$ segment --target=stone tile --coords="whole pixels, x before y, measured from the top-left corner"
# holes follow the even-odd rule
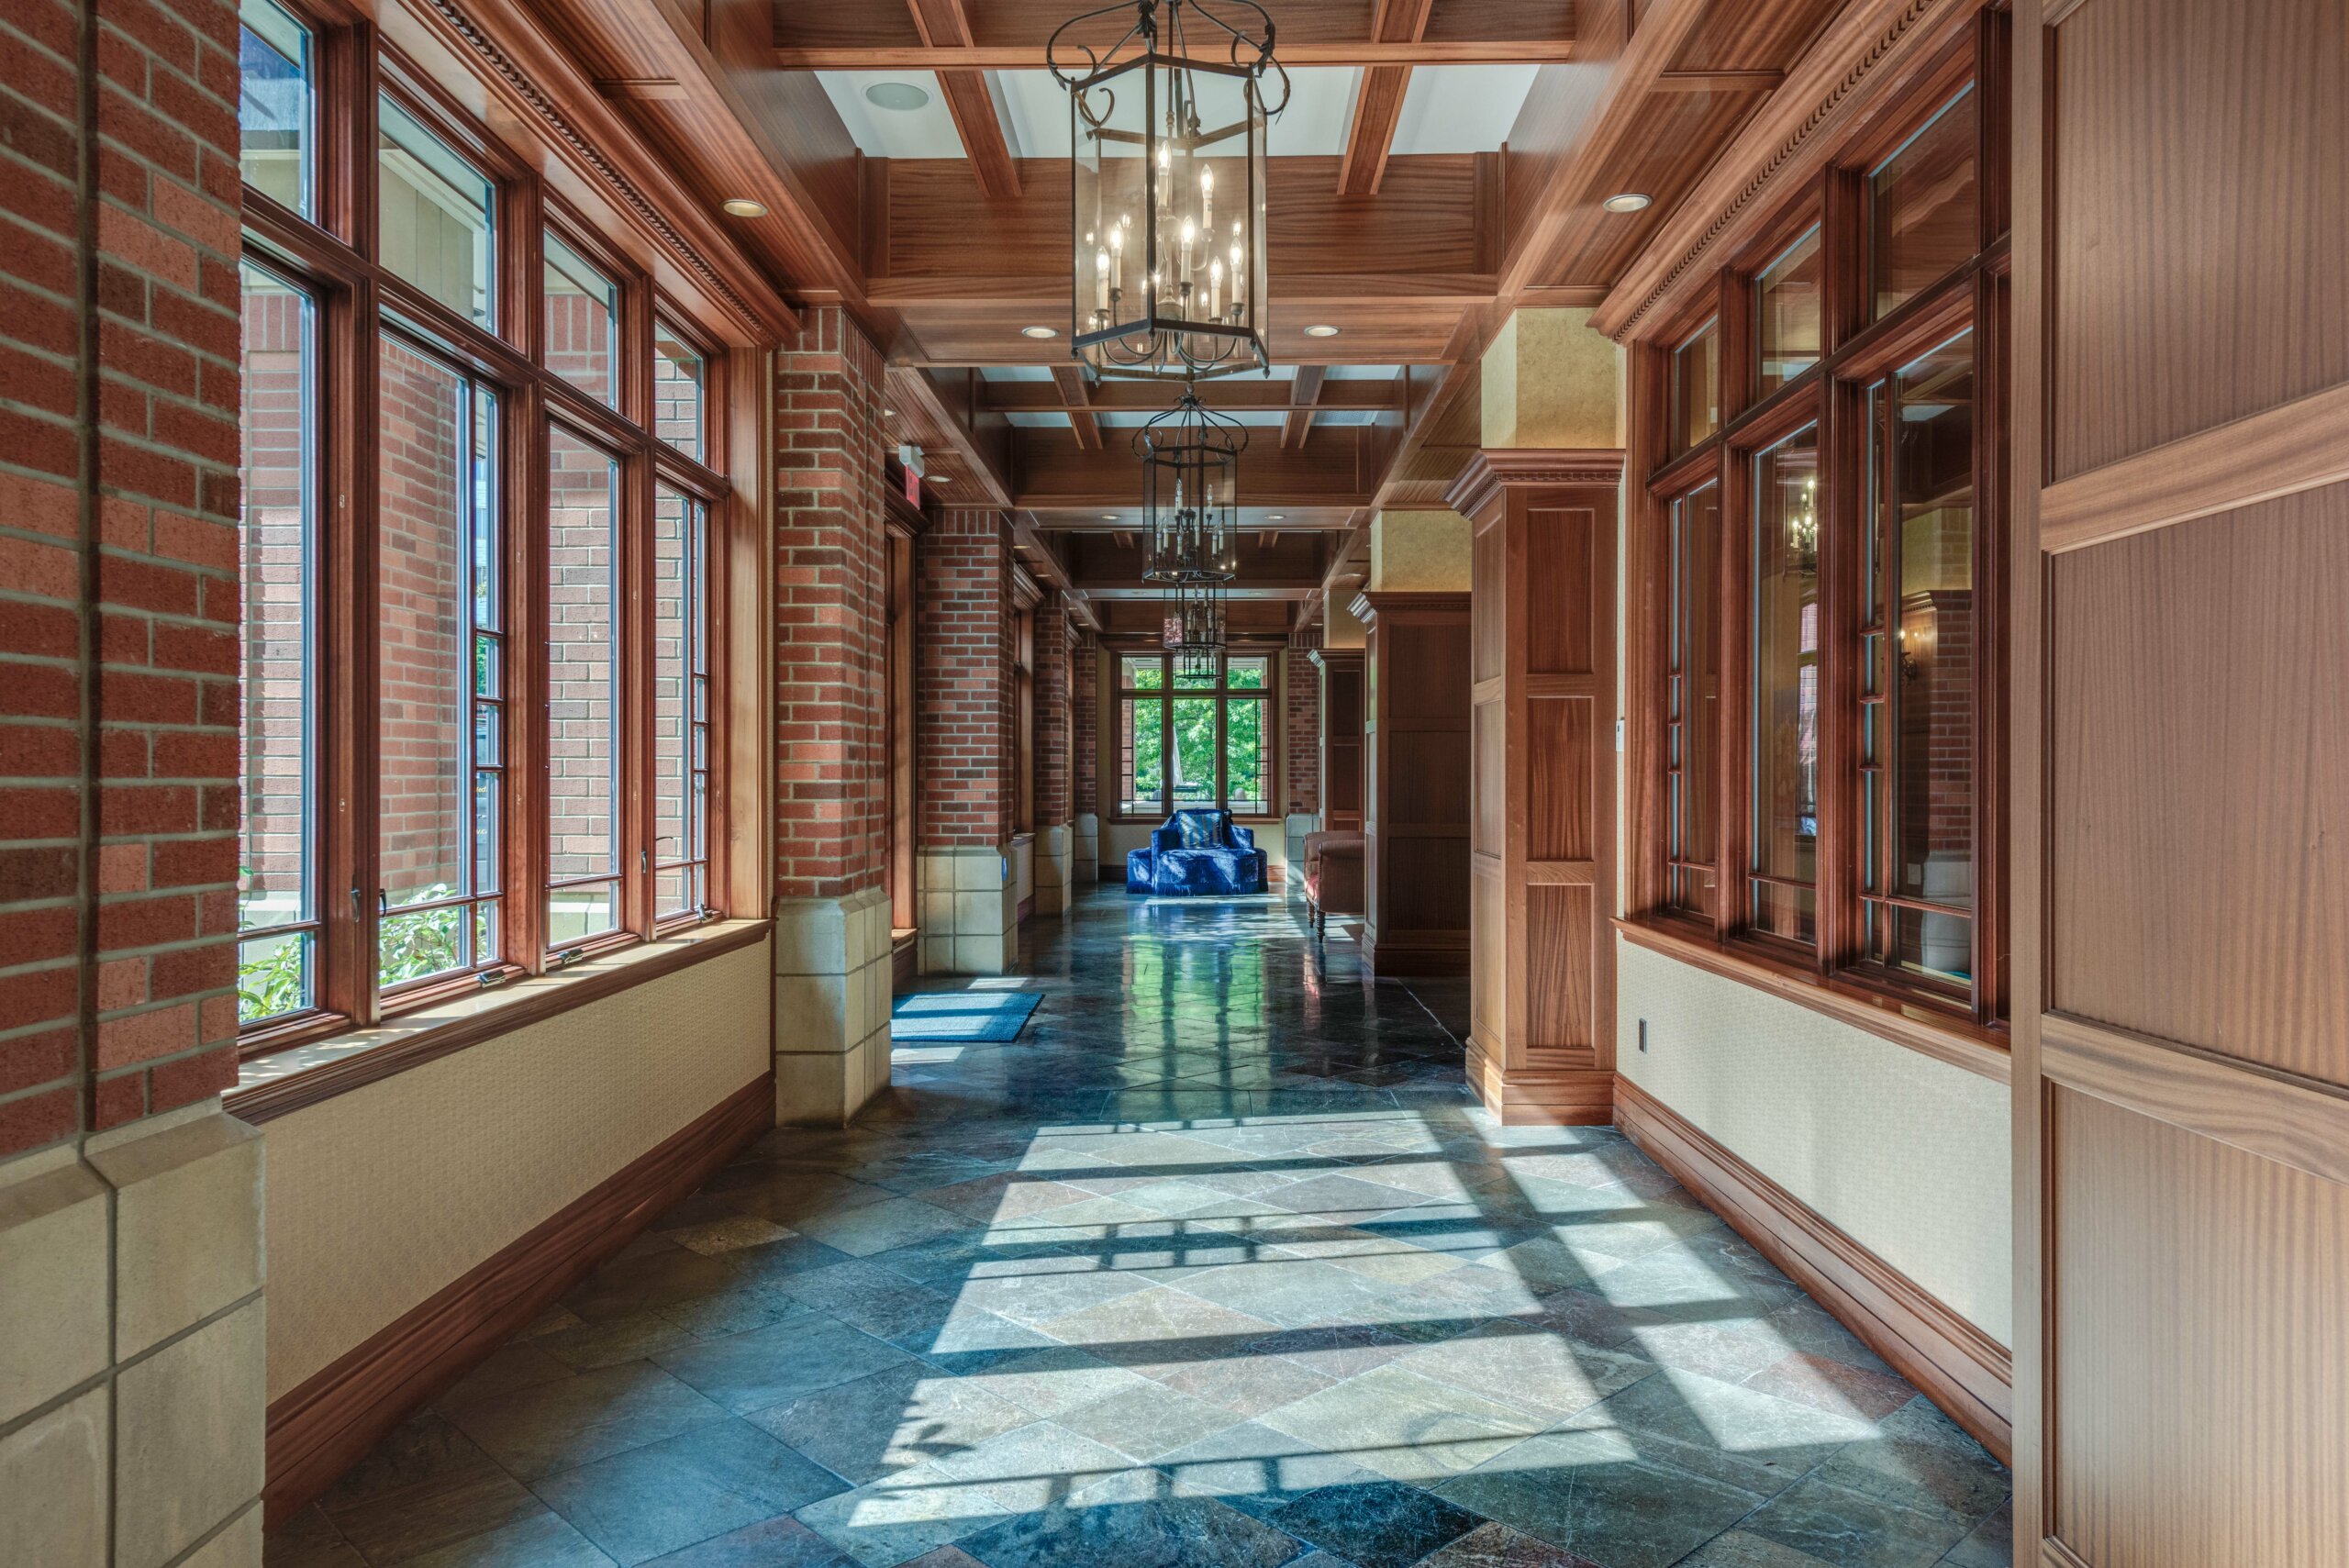
[[[788,1511],[849,1488],[848,1483],[750,1423],[739,1419],[704,1424],[675,1436],[534,1482],[539,1496],[611,1557],[624,1564],[637,1563]]]
[[[1039,1509],[1073,1494],[1138,1468],[1123,1454],[1067,1428],[1050,1421],[1037,1420],[939,1460],[930,1467],[952,1481],[975,1484],[1015,1510]]]
[[[2011,1478],[1979,1444],[1920,1396],[1878,1423],[1873,1437],[1851,1443],[1829,1459],[1816,1473],[1821,1480],[1889,1502],[1929,1512],[1945,1511],[1974,1520],[2007,1501],[2011,1492]]]
[[[823,1314],[812,1313],[763,1329],[666,1351],[653,1358],[657,1364],[726,1409],[740,1414],[783,1403],[807,1393],[908,1361],[905,1352]]]
[[[1338,1380],[1278,1356],[1238,1354],[1158,1369],[1155,1380],[1170,1388],[1230,1411],[1239,1418],[1252,1418],[1332,1385]]]
[[[323,1507],[330,1522],[373,1564],[402,1562],[544,1512],[540,1501],[504,1470],[484,1461],[464,1466],[427,1473],[360,1500]]]
[[[1236,1424],[1239,1418],[1229,1409],[1158,1385],[1147,1384],[1095,1402],[1058,1418],[1061,1426],[1108,1445],[1135,1461],[1149,1462]]]
[[[866,1568],[889,1568],[975,1532],[1018,1511],[996,1500],[982,1485],[946,1476],[930,1464],[902,1472],[807,1506],[795,1514],[799,1522],[827,1539],[844,1555]]]
[[[1276,1527],[1362,1568],[1408,1568],[1484,1522],[1480,1517],[1416,1487],[1384,1480],[1365,1484],[1326,1487],[1283,1504],[1268,1517]]]
[[[365,1561],[313,1504],[267,1534],[262,1558],[263,1568],[366,1568]]]
[[[466,1472],[495,1468],[489,1455],[440,1415],[429,1411],[402,1423],[320,1496],[317,1505],[329,1519],[340,1513],[415,1485]]]
[[[517,1340],[494,1351],[434,1402],[434,1409],[447,1410],[458,1405],[575,1375],[575,1370],[540,1348],[534,1340]],[[566,1313],[564,1317],[573,1327],[582,1326],[583,1321]]]
[[[1008,1357],[975,1373],[972,1379],[988,1392],[1041,1417],[1052,1418],[1108,1396],[1146,1385],[1147,1380],[1132,1371],[1106,1362],[1076,1347],[1056,1345]]]
[[[1874,1437],[1875,1424],[1847,1414],[1824,1411],[1693,1373],[1666,1369],[1561,1422],[1561,1430],[1620,1434],[1648,1457],[1700,1473],[1763,1496],[1776,1493],[1850,1443]]]
[[[717,1256],[746,1247],[786,1240],[796,1232],[761,1217],[742,1216],[687,1226],[666,1233],[680,1245],[705,1255]]]
[[[1123,1568],[1192,1568],[1211,1562],[1220,1568],[1276,1568],[1297,1555],[1297,1542],[1285,1532],[1209,1498],[1171,1498],[1022,1513],[995,1525],[963,1543],[965,1551],[989,1568],[1095,1568],[1109,1562]]]
[[[265,1429],[265,1344],[262,1305],[256,1299],[166,1345],[116,1373],[114,1402],[114,1562],[122,1568],[157,1568],[259,1496],[263,1480],[263,1447],[254,1437]]]
[[[1061,1342],[1083,1345],[1105,1360],[1142,1370],[1149,1366],[1217,1356],[1238,1345],[1262,1337],[1275,1326],[1269,1321],[1168,1287],[1159,1286],[1039,1323],[1038,1328]]]
[[[588,1322],[603,1321],[671,1307],[726,1290],[739,1284],[740,1278],[727,1262],[675,1245],[656,1251],[613,1260],[563,1296],[562,1304]]]
[[[614,1568],[614,1561],[552,1511],[542,1510],[485,1533],[463,1540],[405,1561],[400,1568]]]
[[[893,1367],[756,1413],[750,1419],[817,1462],[858,1485],[872,1482],[893,1473],[945,1459],[1034,1419],[1032,1412],[989,1390],[987,1378],[949,1376],[924,1365]]]
[[[1482,1465],[1543,1429],[1548,1420],[1414,1374],[1390,1363],[1268,1413],[1262,1424],[1321,1445],[1356,1463],[1399,1480],[1432,1483]]]
[[[788,1516],[768,1519],[707,1540],[651,1561],[646,1568],[848,1568],[852,1562],[823,1538]]]
[[[725,1418],[726,1409],[662,1369],[640,1362],[631,1362],[446,1407],[451,1422],[508,1471],[526,1481],[674,1436],[695,1426]]]
[[[2012,1568],[2015,1523],[2010,1502],[2000,1507],[1982,1521],[1943,1558],[1943,1568]]]
[[[1603,1568],[1587,1559],[1498,1523],[1487,1522],[1423,1559],[1417,1568]]]
[[[1750,1513],[1760,1500],[1755,1495],[1644,1458],[1633,1443],[1616,1433],[1572,1432],[1544,1435],[1436,1488],[1445,1499],[1610,1568],[1664,1568]]]
[[[1826,1357],[1798,1351],[1745,1379],[1744,1386],[1821,1409],[1851,1414],[1871,1421],[1883,1418],[1915,1398],[1913,1388],[1896,1375],[1878,1373]]]
[[[1575,1342],[1552,1332],[1505,1321],[1493,1323],[1453,1339],[1410,1351],[1394,1363],[1397,1367],[1554,1421],[1578,1412],[1656,1372],[1653,1362]]]
[[[1741,1529],[1734,1529],[1716,1537],[1682,1560],[1676,1568],[1827,1568],[1823,1559]]]
[[[863,1206],[836,1214],[818,1214],[804,1217],[796,1229],[825,1244],[857,1257],[950,1235],[971,1228],[970,1218],[912,1197],[891,1195],[879,1202]]]
[[[1842,1488],[1815,1475],[1801,1480],[1742,1521],[1743,1531],[1793,1548],[1837,1568],[1927,1568],[1937,1562],[1967,1533],[1973,1521],[1941,1511],[1921,1512]]]

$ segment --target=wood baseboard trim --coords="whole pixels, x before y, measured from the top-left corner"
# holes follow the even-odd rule
[[[267,1422],[266,1523],[273,1528],[310,1503],[396,1426],[436,1396],[674,1204],[687,1195],[747,1142],[775,1124],[772,1073],[754,1080],[573,1202],[406,1313],[270,1406]]]
[[[1626,1078],[1615,1079],[1616,1122],[1624,1133],[2005,1463],[2011,1452],[2011,1358],[2009,1351],[1745,1161]]]
[[[1523,1072],[1512,1073],[1503,1068],[1486,1043],[1473,1036],[1467,1043],[1465,1067],[1468,1083],[1482,1103],[1506,1126],[1538,1126],[1607,1125],[1614,1120],[1613,1073],[1604,1069]]]
[[[1391,978],[1451,977],[1470,973],[1471,962],[1468,932],[1410,930],[1379,937],[1365,924],[1361,942],[1363,967],[1373,973]]]

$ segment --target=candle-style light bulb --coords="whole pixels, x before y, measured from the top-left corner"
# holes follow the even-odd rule
[[[1211,168],[1203,168],[1200,176],[1200,192],[1201,205],[1199,223],[1202,230],[1211,232],[1212,225],[1213,176]]]
[[[1220,316],[1221,308],[1221,291],[1224,272],[1221,260],[1211,262],[1209,272],[1209,317]]]
[[[1097,306],[1106,314],[1109,302],[1110,281],[1109,276],[1109,252],[1105,249],[1098,249],[1097,252]]]

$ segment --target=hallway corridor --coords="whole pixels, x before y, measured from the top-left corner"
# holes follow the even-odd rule
[[[1275,898],[1186,905],[1099,890],[1065,918],[1031,921],[1022,977],[1043,999],[1016,1043],[900,1049],[891,1094],[846,1131],[773,1131],[271,1538],[270,1568],[549,1568],[656,1562],[665,1568],[1988,1568],[2009,1561],[2007,1472],[1611,1129],[1499,1129],[1461,1084],[1462,984],[1364,984],[1348,941],[1317,955],[1296,908]]]

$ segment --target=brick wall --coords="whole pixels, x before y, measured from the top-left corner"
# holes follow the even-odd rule
[[[917,547],[917,717],[919,776],[918,845],[925,849],[1000,845],[1013,834],[1016,769],[1012,672],[1017,624],[1011,587],[1013,553],[1007,517],[993,509],[949,509],[923,534]]]
[[[94,11],[55,0],[17,0],[0,19],[0,1157],[200,1099],[234,1079],[237,856],[238,172],[234,8],[205,0],[95,0]],[[83,68],[84,21],[93,31],[89,81]]]
[[[1319,629],[1295,637],[1284,658],[1286,695],[1282,754],[1286,776],[1286,815],[1313,814],[1319,810],[1320,672],[1310,657],[1311,649],[1319,646]]]
[[[1098,645],[1091,630],[1082,630],[1071,657],[1071,806],[1074,815],[1097,815],[1099,811],[1097,780]]]
[[[776,896],[838,896],[882,884],[885,869],[887,739],[885,731],[886,547],[883,499],[882,362],[878,351],[838,306],[809,309],[798,346],[776,356],[775,397]]]
[[[1036,610],[1034,669],[1034,759],[1036,791],[1036,828],[1064,827],[1072,818],[1070,652],[1068,614],[1064,598],[1056,590],[1048,594]]]

